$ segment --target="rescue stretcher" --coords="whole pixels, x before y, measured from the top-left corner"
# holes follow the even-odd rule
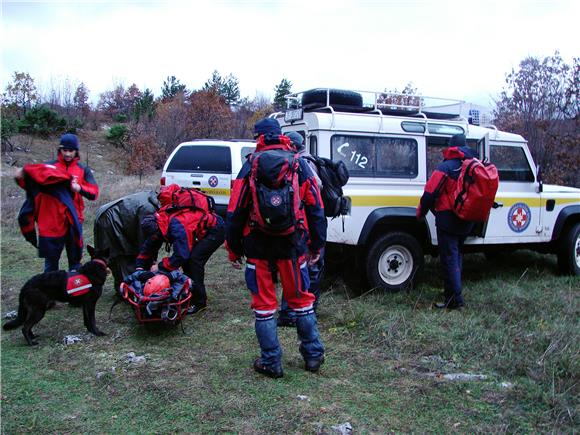
[[[188,278],[179,283],[180,288],[176,289],[175,285],[161,289],[151,294],[145,295],[142,289],[136,288],[126,281],[121,283],[119,291],[122,298],[130,304],[134,310],[136,318],[140,324],[152,322],[161,322],[175,324],[179,323],[187,313],[191,303],[191,280]]]

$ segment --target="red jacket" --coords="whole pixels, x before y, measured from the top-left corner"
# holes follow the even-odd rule
[[[190,258],[197,243],[206,236],[207,230],[223,224],[223,219],[214,213],[205,213],[198,210],[184,209],[173,213],[167,212],[168,206],[165,206],[155,213],[156,220],[160,230],[146,239],[142,246],[136,261],[137,268],[150,269],[152,262],[156,259],[164,241],[170,243],[173,248],[172,255],[164,257],[159,264],[160,268],[170,271],[178,269]]]
[[[77,176],[77,181],[81,187],[81,191],[77,193],[71,191],[79,219],[81,225],[84,221],[84,209],[85,207],[83,197],[89,200],[95,200],[98,198],[99,190],[98,186],[89,167],[79,162],[79,156],[75,157],[72,162],[69,163],[65,162],[61,153],[59,153],[57,159],[46,163],[55,165],[56,167],[73,176]]]
[[[19,186],[26,189],[26,177],[32,177],[37,184],[42,185],[52,184],[54,180],[37,176],[42,172],[63,180],[77,177],[77,181],[81,188],[81,192],[70,191],[79,224],[84,223],[84,197],[90,200],[94,200],[98,198],[99,189],[90,169],[85,165],[78,162],[79,158],[75,157],[73,161],[67,164],[60,152],[56,160],[48,161],[41,165],[25,165],[23,169],[25,174],[24,178],[16,180]],[[62,237],[67,233],[69,228],[73,223],[73,218],[65,204],[58,198],[51,194],[40,191],[34,196],[34,220],[37,224],[39,237]],[[45,166],[46,170],[38,172],[38,166]]]

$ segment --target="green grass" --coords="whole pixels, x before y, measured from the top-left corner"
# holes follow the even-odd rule
[[[579,278],[557,276],[555,258],[523,251],[492,263],[479,254],[464,256],[464,286],[468,309],[462,312],[442,312],[429,309],[441,292],[437,261],[428,258],[424,283],[410,293],[389,294],[367,290],[356,274],[338,273],[351,267],[350,259],[329,258],[330,266],[318,321],[327,352],[327,360],[318,376],[303,371],[295,329],[280,329],[285,377],[274,381],[253,372],[251,365],[258,351],[243,273],[230,268],[224,249],[219,249],[208,265],[206,283],[210,300],[210,309],[184,320],[183,328],[147,328],[138,324],[128,305],[116,305],[110,320],[107,315],[114,296],[111,278],[97,307],[97,323],[109,335],[95,338],[83,328],[81,311],[62,303],[50,311],[34,331],[40,335],[38,347],[27,347],[19,330],[1,333],[2,398],[2,433],[213,433],[332,433],[331,427],[350,421],[356,433],[423,432],[497,433],[576,432],[579,426]],[[16,308],[18,291],[24,280],[42,269],[42,262],[17,232],[14,214],[22,201],[5,168],[2,187],[2,314]],[[104,176],[111,162],[96,168],[97,179],[109,197],[147,187],[157,179],[153,176],[142,185],[114,174]],[[464,382],[444,380],[434,374],[466,373],[487,375],[487,380]],[[86,238],[90,243],[95,206],[91,204],[87,211]],[[129,351],[146,357],[145,365],[135,366],[126,362]],[[81,335],[84,341],[65,347],[63,337],[70,334]]]

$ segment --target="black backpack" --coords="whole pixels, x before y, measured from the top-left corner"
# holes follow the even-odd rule
[[[327,158],[311,156],[306,156],[305,158],[315,163],[318,170],[318,175],[322,183],[321,196],[323,201],[325,212],[325,216],[333,218],[343,215],[348,215],[350,208],[350,199],[343,196],[343,192],[342,187],[348,182],[349,173],[347,168],[343,161],[334,162]]]
[[[272,145],[252,154],[249,158],[251,169],[249,176],[249,188],[251,196],[250,221],[250,226],[254,229],[273,235],[291,235],[300,227],[304,220],[304,213],[299,193],[298,169],[299,171],[298,155],[280,145]]]

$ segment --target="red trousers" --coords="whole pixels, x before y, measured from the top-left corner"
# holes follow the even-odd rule
[[[277,310],[278,304],[273,274],[277,274],[280,278],[284,297],[291,309],[299,311],[311,309],[316,297],[308,291],[310,284],[307,261],[308,257],[304,256],[297,260],[287,259],[268,260],[248,258],[245,271],[245,279],[252,296],[251,307],[258,314],[264,316],[271,315]]]

